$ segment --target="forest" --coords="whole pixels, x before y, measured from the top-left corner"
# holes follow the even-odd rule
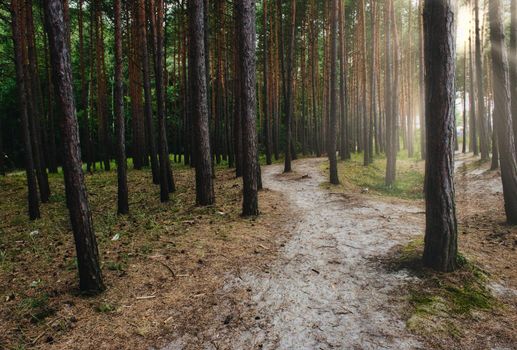
[[[0,0],[0,349],[517,349],[517,0]]]

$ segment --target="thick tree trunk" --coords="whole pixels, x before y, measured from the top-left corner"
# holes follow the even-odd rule
[[[23,67],[23,58],[22,53],[23,47],[22,20],[22,9],[21,2],[24,0],[11,0],[11,15],[12,34],[15,56],[15,63],[16,73],[21,124],[25,151],[25,160],[26,174],[28,189],[28,208],[29,218],[33,220],[40,217],[38,192],[34,166],[31,139],[27,109],[26,80]]]
[[[105,289],[99,264],[99,257],[87,195],[81,163],[78,127],[72,84],[72,73],[70,52],[65,23],[63,17],[63,4],[61,0],[48,0],[44,2],[46,21],[46,29],[49,35],[51,58],[51,64],[53,71],[53,79],[59,106],[62,113],[62,119],[61,123],[62,131],[64,154],[65,183],[68,206],[76,247],[81,291],[92,294],[99,293]]]
[[[502,7],[501,0],[491,0],[489,7],[490,35],[493,79],[494,113],[494,121],[496,130],[500,156],[501,175],[502,181],[506,216],[508,223],[515,225],[517,222],[517,161],[515,151],[515,141],[512,127],[510,87],[509,74],[509,65],[506,47],[504,40],[505,33],[502,21]]]
[[[454,196],[455,195],[453,174],[454,170],[455,106],[455,50],[453,0],[436,1],[432,0],[425,0],[424,13],[425,58],[426,76],[426,113],[427,151],[425,189],[426,205],[426,221],[425,244],[423,259],[424,266],[440,271],[447,272],[455,270],[457,266],[457,226]]]
[[[241,90],[242,132],[243,166],[243,216],[255,216],[259,214],[258,205],[258,196],[259,174],[257,152],[256,117],[256,84],[255,49],[256,32],[255,25],[255,4],[254,0],[242,0],[236,2],[236,27],[240,44],[239,47],[239,62]]]
[[[125,129],[123,93],[122,60],[122,39],[121,16],[121,0],[114,0],[115,34],[115,72],[114,101],[115,117],[116,139],[117,167],[118,191],[118,205],[117,210],[119,214],[126,214],[129,212],[128,197],[127,172],[127,167],[125,145]]]
[[[195,155],[196,181],[196,203],[199,205],[212,205],[215,201],[214,189],[213,185],[208,113],[205,57],[204,24],[204,0],[188,0],[189,26],[189,73],[191,112],[193,117],[193,123]]]
[[[328,134],[327,143],[327,151],[329,160],[330,180],[330,184],[339,184],[339,180],[337,167],[336,148],[337,117],[338,111],[338,89],[337,85],[338,73],[337,47],[338,35],[338,0],[331,0],[331,4],[330,13],[331,17],[330,48],[330,113]]]

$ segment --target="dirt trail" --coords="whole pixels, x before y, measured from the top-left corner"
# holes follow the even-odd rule
[[[408,241],[410,236],[421,232],[423,215],[421,208],[366,195],[356,195],[350,196],[321,189],[320,184],[326,181],[320,169],[324,159],[303,159],[293,163],[298,177],[281,175],[282,167],[277,165],[263,168],[264,183],[266,187],[286,194],[292,209],[299,214],[290,239],[281,249],[278,259],[263,273],[244,272],[238,277],[229,277],[226,292],[236,288],[246,288],[250,293],[252,301],[244,306],[255,315],[251,322],[241,322],[227,329],[217,326],[200,334],[180,336],[168,349],[189,348],[193,344],[206,349],[410,349],[419,348],[419,343],[405,329],[405,325],[397,315],[400,305],[393,299],[392,292],[411,280],[404,272],[390,274],[377,265],[375,257],[384,255],[395,245]],[[220,314],[235,313],[236,306],[217,305]],[[235,318],[244,319],[241,314]]]

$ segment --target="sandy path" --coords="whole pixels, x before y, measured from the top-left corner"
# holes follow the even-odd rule
[[[227,288],[245,288],[250,292],[252,302],[245,305],[256,315],[254,321],[223,329],[217,326],[201,335],[180,337],[168,349],[187,348],[195,342],[199,348],[216,349],[414,349],[420,345],[406,330],[404,323],[397,314],[401,306],[391,298],[391,293],[410,281],[410,277],[403,273],[391,274],[379,267],[375,262],[375,257],[385,255],[394,245],[408,241],[411,236],[422,231],[422,208],[385,201],[377,197],[366,195],[345,196],[341,193],[333,193],[319,187],[326,179],[320,170],[323,159],[305,159],[294,162],[293,167],[298,174],[309,174],[307,178],[280,175],[283,167],[276,165],[263,168],[264,186],[285,193],[292,208],[298,215],[299,220],[294,226],[292,236],[280,251],[279,257],[265,273],[245,273],[229,279]],[[222,315],[224,306],[219,305]]]

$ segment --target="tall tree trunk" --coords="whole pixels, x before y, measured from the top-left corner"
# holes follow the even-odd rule
[[[88,86],[85,67],[86,64],[84,59],[86,54],[84,48],[84,13],[83,8],[84,0],[80,0],[79,3],[78,25],[79,29],[79,58],[81,86],[81,92],[80,107],[82,111],[83,127],[83,140],[84,144],[83,147],[85,155],[85,160],[87,164],[87,170],[90,171],[92,161],[93,161],[91,152],[92,148],[91,141],[89,120],[88,101]]]
[[[345,2],[339,0],[339,17],[340,35],[339,40],[340,74],[340,151],[340,156],[341,160],[349,159],[350,157],[347,134],[348,130],[348,119],[347,108],[348,94],[346,82],[347,80],[347,58],[345,24]]]
[[[20,114],[24,145],[26,174],[28,190],[28,211],[30,220],[34,220],[40,217],[39,202],[37,184],[33,159],[32,146],[27,109],[26,78],[24,73],[22,52],[23,48],[23,38],[22,29],[23,21],[22,12],[23,8],[21,3],[24,0],[11,0],[11,13],[12,37],[14,46],[15,60],[16,76],[18,88],[18,94]]]
[[[269,77],[268,54],[268,21],[267,4],[267,0],[263,0],[263,43],[264,47],[263,54],[263,92],[264,104],[263,108],[264,114],[264,140],[266,156],[266,162],[268,165],[272,164],[271,151],[271,138],[270,115],[269,86]]]
[[[511,110],[513,119],[513,123],[514,139],[516,142],[516,154],[517,152],[517,0],[511,0],[511,7],[510,11],[511,13],[510,36],[510,58],[509,62],[510,72],[511,105]]]
[[[128,197],[127,172],[127,167],[125,145],[125,129],[123,93],[122,60],[122,39],[121,16],[121,0],[114,0],[115,38],[115,73],[114,100],[115,118],[117,163],[118,195],[118,205],[117,210],[119,214],[126,214],[129,212]]]
[[[387,160],[386,175],[385,181],[387,186],[391,186],[394,184],[396,176],[396,160],[398,148],[398,135],[397,130],[399,111],[399,103],[398,99],[399,93],[399,70],[400,64],[399,41],[396,20],[393,5],[393,0],[389,0],[388,9],[389,7],[389,20],[386,20],[390,26],[390,33],[387,32],[388,41],[390,41],[389,37],[393,35],[393,47],[389,46],[392,51],[388,50],[388,44],[386,49],[387,56],[393,56],[393,67],[387,66],[388,70],[393,69],[393,75],[387,74],[386,82],[387,82],[386,86],[391,88],[386,89],[387,98],[391,100],[389,104],[390,109],[389,116],[386,123],[387,144],[386,151]]]
[[[243,216],[255,216],[259,214],[258,205],[258,196],[259,176],[257,152],[256,117],[256,83],[255,50],[256,31],[255,26],[255,4],[254,0],[243,0],[235,2],[237,16],[236,27],[240,44],[239,49],[240,54],[239,63],[241,88],[242,131],[243,163]]]
[[[338,71],[337,50],[338,32],[338,0],[331,0],[331,4],[330,13],[331,17],[330,22],[331,27],[330,50],[330,107],[329,132],[327,140],[327,151],[329,159],[330,179],[330,184],[339,184],[339,180],[337,167],[336,150],[336,140],[338,105],[338,91],[337,87]]]
[[[40,193],[40,199],[42,203],[48,203],[50,195],[50,189],[45,162],[44,147],[42,140],[42,96],[39,77],[34,28],[32,5],[32,1],[28,0],[23,4],[25,21],[24,25],[25,31],[25,40],[27,48],[26,53],[26,74],[27,82],[26,86],[27,92],[29,117],[29,121],[34,158],[34,162]]]
[[[95,61],[96,65],[97,93],[97,107],[98,125],[100,162],[101,160],[103,162],[105,171],[110,171],[110,155],[109,126],[107,108],[107,85],[105,71],[104,48],[103,22],[102,5],[101,0],[96,0],[92,2],[94,7],[95,47],[95,52],[96,56]]]
[[[481,37],[479,0],[475,0],[475,64],[476,72],[477,94],[477,115],[479,122],[481,159],[486,160],[490,159],[489,150],[488,119],[486,115],[486,111],[484,99],[485,96],[484,81],[482,66]]]
[[[506,217],[509,224],[517,225],[517,161],[515,151],[515,141],[512,127],[511,110],[511,100],[509,76],[509,63],[504,38],[505,34],[502,21],[502,7],[501,0],[491,0],[489,7],[490,35],[493,77],[494,119],[500,155],[501,176],[502,180]]]
[[[423,6],[424,0],[419,0],[419,66],[419,72],[420,94],[420,114],[419,118],[420,124],[420,137],[421,159],[424,160],[426,159],[426,141],[425,134],[426,136],[425,125],[425,117],[426,113],[425,109],[426,105],[425,98],[425,78],[424,45],[423,22],[422,20],[423,16]]]
[[[99,264],[99,257],[87,195],[81,163],[78,127],[72,84],[72,75],[70,51],[63,14],[63,4],[61,0],[48,0],[44,2],[46,19],[46,29],[49,35],[51,58],[51,65],[53,69],[53,79],[59,106],[62,113],[62,119],[61,123],[64,151],[64,159],[65,181],[67,200],[76,248],[81,291],[92,294],[99,293],[105,289]]]
[[[361,93],[361,114],[363,126],[363,134],[362,132],[364,150],[363,157],[363,164],[367,167],[370,163],[371,146],[370,123],[370,112],[367,104],[368,104],[367,69],[366,39],[366,19],[365,0],[360,0],[358,4],[359,17],[358,30],[358,42],[360,46],[360,71],[361,79],[360,77]]]
[[[463,68],[463,136],[462,153],[465,154],[467,149],[466,147],[467,143],[467,110],[466,106],[467,102],[467,85],[466,81],[467,77],[467,57],[466,42],[464,47]]]
[[[475,99],[474,68],[473,58],[472,51],[472,39],[469,35],[469,73],[470,87],[469,91],[470,119],[470,136],[469,149],[476,157],[479,153],[478,142],[477,129],[476,106]]]
[[[286,137],[284,170],[284,172],[291,172],[291,161],[293,156],[291,147],[292,145],[292,118],[294,111],[294,56],[296,36],[296,0],[291,0],[291,18],[289,42],[288,46],[286,74],[284,91],[285,89],[286,119],[285,117]]]
[[[233,62],[234,80],[234,99],[233,103],[234,107],[233,114],[234,112],[233,132],[236,173],[236,177],[241,177],[243,171],[242,136],[242,115],[241,117],[242,110],[241,105],[242,101],[241,90],[241,79],[239,65],[240,41],[236,31],[233,40],[234,38],[235,47],[233,48],[234,52]],[[238,14],[235,5],[234,7],[234,20],[236,23]]]
[[[424,13],[425,58],[426,76],[426,111],[427,151],[425,189],[426,205],[426,221],[425,244],[423,259],[424,266],[440,271],[447,272],[455,270],[457,266],[457,226],[454,197],[455,193],[453,175],[454,170],[455,106],[455,47],[453,1],[449,0],[438,1],[432,0],[425,0]]]
[[[155,77],[157,104],[157,110],[158,122],[160,165],[159,171],[160,183],[160,198],[163,203],[169,200],[169,192],[173,192],[175,188],[172,172],[170,165],[166,127],[165,112],[165,101],[164,80],[163,76],[164,68],[164,39],[163,35],[164,19],[164,4],[163,0],[157,0],[154,4],[156,8],[152,8],[150,15],[154,18],[156,9],[156,17],[155,21],[151,21],[153,28],[153,32],[155,39]]]
[[[207,96],[207,90],[205,58],[204,24],[204,0],[188,0],[189,24],[189,74],[191,111],[193,118],[194,143],[195,151],[196,185],[196,203],[199,205],[212,205],[215,201],[212,172],[208,111]]]
[[[154,184],[160,184],[160,175],[156,149],[156,145],[154,129],[151,94],[148,47],[146,24],[145,5],[145,0],[138,0],[138,15],[140,31],[140,40],[141,45],[140,50],[142,54],[143,76],[144,98],[144,111],[146,135],[148,148],[151,164],[152,176]]]

